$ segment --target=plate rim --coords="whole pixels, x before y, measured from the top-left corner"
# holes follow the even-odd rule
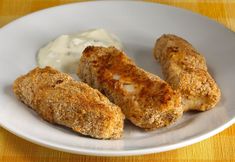
[[[32,137],[23,133],[19,131],[17,132],[8,127],[4,127],[6,126],[2,124],[0,120],[0,125],[5,129],[15,135],[32,143],[37,144],[44,147],[59,151],[61,151],[69,153],[85,155],[100,156],[110,156],[108,157],[117,156],[126,156],[141,155],[164,152],[180,148],[191,145],[204,140],[221,132],[227,128],[235,123],[235,118],[234,118],[229,121],[223,125],[213,130],[201,135],[192,137],[192,138],[179,142],[178,143],[165,146],[157,147],[146,148],[142,149],[128,150],[111,150],[83,149],[80,148],[72,149],[68,147],[61,147],[61,145],[59,145]]]
[[[104,150],[90,149],[86,149],[78,147],[76,149],[72,149],[68,147],[59,145],[52,142],[49,142],[45,140],[41,140],[34,137],[26,134],[19,130],[13,128],[6,124],[0,119],[0,126],[6,130],[19,137],[32,143],[49,148],[56,150],[70,153],[86,155],[101,156],[124,156],[141,155],[168,151],[188,146],[206,139],[219,133],[235,123],[235,116],[222,125],[208,132],[182,141],[177,143],[164,146],[156,147],[152,147],[139,149],[127,150]],[[130,1],[126,0],[122,1],[114,0],[108,1],[103,0],[99,1],[94,1],[76,2],[65,4],[58,5],[43,9],[32,12],[14,20],[4,25],[0,29],[0,34],[4,30],[27,17],[33,16],[42,12],[48,11],[54,8],[60,8],[67,7],[75,5],[87,4],[92,3],[114,3],[112,2],[121,3],[144,3],[144,4],[148,3],[154,5],[163,6],[169,8],[173,8],[177,10],[182,10],[191,14],[196,15],[207,20],[219,25],[228,31],[234,33],[231,29],[220,23],[206,16],[191,11],[186,9],[159,3],[140,1]]]
[[[139,3],[155,5],[161,6],[169,8],[173,8],[177,10],[182,10],[191,14],[194,15],[198,16],[212,22],[218,25],[220,25],[220,27],[222,27],[226,30],[235,34],[235,31],[232,30],[223,24],[205,15],[203,15],[199,13],[194,12],[191,10],[185,8],[181,8],[179,7],[166,4],[158,3],[159,2],[144,1],[136,0],[138,1],[126,0],[120,0],[122,1],[116,0],[89,0],[91,1],[74,2],[63,4],[58,5],[45,8],[34,11],[20,17],[15,19],[4,25],[0,27],[0,32],[5,28],[6,28],[16,22],[21,21],[21,19],[23,19],[29,16],[35,15],[41,12],[49,10],[56,8],[61,8],[67,6],[79,5],[91,3]]]

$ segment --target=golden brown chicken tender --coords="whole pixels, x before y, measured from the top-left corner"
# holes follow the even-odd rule
[[[122,113],[120,108],[112,103],[98,91],[90,87],[84,83],[75,81],[69,75],[57,71],[49,67],[44,68],[36,68],[27,74],[16,79],[13,85],[13,89],[16,96],[24,103],[39,113],[42,118],[50,122],[66,126],[84,135],[88,135],[92,137],[104,139],[114,139],[122,137],[124,116]]]
[[[149,73],[138,67],[122,52],[113,47],[106,48],[102,47],[96,47],[90,46],[85,49],[79,63],[78,72],[78,76],[85,82],[94,88],[96,88],[108,97],[111,101],[120,106],[123,112],[128,119],[137,126],[146,129],[154,129],[169,125],[181,117],[183,110],[182,111],[180,96],[164,81],[158,77],[150,73]]]
[[[182,103],[184,111],[193,110],[204,111],[212,108],[219,102],[221,94],[219,89],[216,83],[208,72],[206,63],[205,58],[194,49],[192,45],[185,40],[177,36],[169,34],[165,34],[159,38],[156,42],[154,50],[154,54],[155,58],[159,61],[162,67],[163,73],[167,81],[177,92],[181,94],[182,98]]]

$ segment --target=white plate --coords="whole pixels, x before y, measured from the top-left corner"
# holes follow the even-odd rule
[[[235,89],[234,82],[235,78],[234,74],[235,68],[235,34],[217,23],[199,15],[183,10],[167,6],[157,4],[140,2],[113,2],[104,1],[100,2],[90,2],[73,4],[56,7],[40,11],[21,18],[7,25],[0,30],[0,83],[1,87],[0,92],[0,125],[13,133],[25,139],[44,146],[68,152],[93,155],[119,156],[124,155],[135,155],[166,151],[189,145],[209,137],[221,131],[234,123],[235,119]],[[169,127],[150,132],[146,132],[139,129],[129,123],[125,126],[125,131],[123,139],[119,140],[98,140],[82,136],[66,128],[50,124],[42,120],[39,116],[16,99],[13,95],[11,86],[16,77],[27,72],[31,69],[36,66],[35,56],[39,48],[52,39],[62,34],[69,33],[75,33],[94,28],[99,28],[101,27],[116,34],[122,40],[128,55],[135,60],[138,65],[155,74],[162,76],[160,67],[154,59],[152,52],[155,40],[164,33],[173,33],[183,37],[193,44],[197,49],[205,55],[211,73],[218,83],[222,91],[222,100],[215,109],[202,113],[185,113],[182,119],[173,125]]]

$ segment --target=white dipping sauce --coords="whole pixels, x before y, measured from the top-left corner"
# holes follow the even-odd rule
[[[90,30],[80,34],[66,35],[62,35],[57,38],[53,41],[48,43],[47,45],[40,49],[37,56],[37,60],[38,64],[41,67],[50,66],[60,71],[68,73],[75,73],[77,69],[78,63],[84,49],[88,46],[99,46],[106,47],[113,46],[117,48],[118,49],[122,50],[122,45],[118,38],[114,35],[110,33],[103,29],[96,29],[94,30]]]

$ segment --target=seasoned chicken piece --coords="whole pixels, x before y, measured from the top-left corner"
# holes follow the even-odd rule
[[[83,54],[80,60],[77,75],[85,82],[94,88],[96,88],[104,94],[114,103],[121,107],[122,111],[129,120],[137,126],[148,130],[166,126],[172,123],[182,115],[183,109],[182,111],[180,96],[164,81],[158,77],[150,73],[149,73],[138,67],[122,52],[113,47],[108,47],[110,48],[89,46],[83,52]]]
[[[182,97],[182,103],[184,111],[193,110],[204,111],[212,108],[219,102],[221,94],[219,89],[216,83],[208,72],[206,63],[205,58],[194,49],[192,45],[185,40],[175,35],[168,34],[160,37],[156,42],[154,50],[154,54],[155,58],[159,61],[162,67],[163,73],[165,77],[167,82],[173,87],[173,89],[180,93]]]
[[[50,67],[47,67],[42,69],[36,68],[27,74],[16,79],[13,85],[13,90],[18,99],[33,109],[44,119],[49,122],[66,126],[81,134],[90,136],[95,138],[108,139],[112,138],[113,139],[120,138],[123,131],[123,124],[124,116],[119,107],[113,104],[97,90],[93,89],[84,83],[75,81],[68,75],[55,70]]]

